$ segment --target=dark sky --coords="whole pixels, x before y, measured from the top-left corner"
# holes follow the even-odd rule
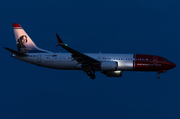
[[[0,31],[1,47],[1,64],[0,87],[0,119],[51,119],[59,119],[113,119],[180,119],[180,82],[178,72],[180,71],[179,66],[180,57],[179,53],[180,35],[180,0],[111,0],[76,0],[54,0],[50,1],[44,0],[33,0],[29,1],[19,0],[13,1],[1,1],[0,5],[1,27]],[[93,52],[112,53],[122,53],[151,54],[165,57],[176,64],[177,67],[162,74],[159,80],[156,79],[156,72],[123,72],[123,77],[119,78],[109,78],[99,72],[96,73],[97,78],[93,81],[82,71],[68,71],[51,69],[35,66],[18,60],[11,57],[9,52],[2,48],[5,46],[17,50],[12,25],[12,23],[20,23],[27,33],[31,37],[38,47],[55,52],[67,52],[60,47],[55,47],[57,44],[55,33],[57,32],[65,43],[69,46],[83,53]]]

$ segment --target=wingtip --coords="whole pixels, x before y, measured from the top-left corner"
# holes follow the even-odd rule
[[[63,43],[63,42],[57,33],[56,32],[56,36],[59,43]]]

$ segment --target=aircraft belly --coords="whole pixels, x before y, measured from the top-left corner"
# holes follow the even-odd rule
[[[45,62],[41,65],[51,68],[58,69],[70,69],[68,70],[75,69],[79,69],[76,65],[77,63],[75,61],[67,60],[62,61],[64,60],[50,60],[52,61],[48,60],[50,61],[43,61]]]
[[[75,61],[68,60],[66,61],[61,62],[63,61],[58,61],[54,63],[56,64],[58,69],[77,69],[76,64],[78,63]]]
[[[37,63],[37,58],[28,57],[24,57],[14,56],[14,58],[24,61],[29,63],[34,64],[36,65]]]

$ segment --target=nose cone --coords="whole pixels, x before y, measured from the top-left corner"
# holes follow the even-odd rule
[[[173,68],[176,67],[176,63],[175,65],[173,62],[167,61],[169,62],[165,62],[164,65],[164,69],[168,70]]]
[[[169,69],[171,69],[177,66],[175,65],[177,64],[175,64],[171,62],[168,64]]]
[[[172,63],[171,66],[172,68],[176,67],[176,64]]]

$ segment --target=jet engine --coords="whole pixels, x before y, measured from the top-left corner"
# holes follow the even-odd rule
[[[114,61],[108,61],[104,62],[101,62],[101,70],[104,71],[116,71],[118,67],[118,62]]]
[[[122,71],[102,71],[104,72],[100,72],[106,75],[108,77],[122,77]]]

